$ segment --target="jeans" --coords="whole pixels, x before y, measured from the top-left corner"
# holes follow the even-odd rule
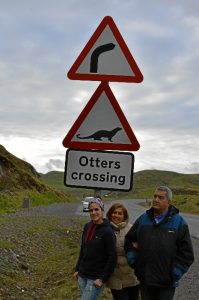
[[[144,300],[172,300],[174,296],[175,290],[175,288],[173,287],[166,287],[168,288],[160,287],[149,286],[142,284],[140,285],[141,295],[141,299]]]
[[[125,288],[124,288],[120,290],[111,289],[111,294],[112,292],[113,298],[115,300],[138,300],[139,292],[139,285],[134,286]]]
[[[102,292],[105,286],[104,283],[100,288],[96,288],[94,285],[94,280],[83,278],[79,276],[78,277],[78,282],[80,289],[81,296],[80,300],[94,300],[98,299],[98,297]]]

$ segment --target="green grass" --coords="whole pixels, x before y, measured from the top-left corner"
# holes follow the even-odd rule
[[[28,266],[30,272],[23,272],[23,269],[10,267],[8,262],[6,277],[0,272],[0,291],[4,285],[9,286],[12,294],[16,296],[16,299],[21,299],[23,293],[23,299],[33,299],[34,291],[37,291],[37,299],[77,299],[79,292],[75,281],[72,276],[79,249],[79,240],[81,229],[81,224],[78,225],[73,223],[74,228],[66,228],[60,220],[50,217],[52,218],[44,218],[24,219],[26,225],[22,231],[19,225],[19,220],[15,219],[12,220],[12,225],[16,233],[8,238],[12,241],[9,243],[2,239],[0,244],[0,248],[9,248],[15,253],[21,253],[23,250],[23,257],[25,258],[25,262]],[[23,224],[23,219],[21,221]]]
[[[0,240],[0,248],[6,249],[7,250],[12,248],[13,246],[11,242],[4,240]]]
[[[199,196],[197,195],[176,195],[173,201],[173,203],[180,211],[181,212],[196,214],[199,214]]]
[[[0,248],[0,253],[3,248],[9,249],[13,253],[19,254],[19,260],[23,257],[23,265],[27,266],[27,269],[16,264],[10,264],[9,260],[5,261],[2,267],[0,263],[0,299],[9,299],[14,296],[18,299],[28,300],[33,298],[42,300],[55,299],[61,300],[70,299],[79,299],[79,290],[77,282],[73,277],[74,269],[80,249],[80,238],[83,225],[85,221],[75,220],[70,220],[70,226],[65,226],[63,220],[51,217],[35,218],[25,218],[13,218],[9,228],[16,232],[1,239]],[[107,288],[103,293],[100,299],[107,300],[111,299],[110,292]],[[11,220],[4,218],[0,220],[1,230]],[[9,238],[9,242],[5,241]],[[2,272],[5,268],[6,272]]]
[[[31,207],[34,207],[40,205],[47,205],[57,202],[55,203],[66,202],[70,202],[75,201],[75,197],[73,195],[69,195],[57,192],[52,190],[48,190],[43,192],[34,191],[34,190],[27,189],[16,193],[2,194],[0,194],[0,214],[7,213],[12,213],[21,208],[22,208],[23,204],[23,199],[28,196]]]

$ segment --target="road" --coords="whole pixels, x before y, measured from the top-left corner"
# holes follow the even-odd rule
[[[175,296],[175,300],[195,300],[199,298],[199,290],[198,285],[199,271],[199,216],[195,215],[187,214],[182,214],[189,226],[190,232],[192,239],[194,249],[195,259],[193,264],[188,271],[180,281],[180,286],[176,290]],[[136,199],[138,200],[121,200],[113,201],[110,203],[105,203],[105,213],[114,202],[120,202],[125,205],[129,213],[130,222],[133,223],[139,215],[143,213],[147,209],[139,205],[143,200]],[[89,213],[82,213],[82,207],[80,204],[77,209],[75,214],[81,216],[87,216],[89,219]]]

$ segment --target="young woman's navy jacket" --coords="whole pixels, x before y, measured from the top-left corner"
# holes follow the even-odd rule
[[[102,280],[105,283],[114,270],[116,263],[117,256],[116,255],[116,238],[113,230],[108,220],[104,219],[102,224],[95,224],[91,221],[85,225],[83,230],[81,248],[79,258],[76,266],[75,271],[78,271],[80,276],[83,277],[94,280],[98,278]]]
[[[154,210],[152,207],[139,217],[127,234],[125,240],[125,250],[127,255],[127,259],[130,265],[135,269],[135,273],[140,281],[140,282],[150,286],[156,286],[163,287],[176,286],[178,285],[178,281],[181,277],[188,269],[194,260],[193,249],[189,232],[188,226],[183,217],[179,215],[178,209],[171,205],[169,206],[168,212],[164,219],[160,223],[156,224],[154,217]],[[132,241],[138,241],[138,250],[132,250]]]

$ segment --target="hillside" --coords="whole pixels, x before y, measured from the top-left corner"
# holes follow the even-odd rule
[[[145,170],[134,173],[133,180],[133,188],[130,192],[112,191],[102,191],[102,195],[107,195],[106,199],[145,199],[151,199],[155,188],[160,185],[165,185],[169,186],[172,190],[174,195],[173,202],[181,211],[186,212],[199,213],[199,174],[183,174],[175,172],[168,171],[154,170]],[[41,175],[44,181],[49,183],[59,189],[63,187],[63,172],[52,171],[46,174]],[[77,195],[78,190],[80,195],[93,195],[93,190],[85,189],[71,188],[69,193]],[[145,204],[148,205],[149,201]]]
[[[60,191],[66,192],[75,196],[81,198],[87,195],[94,194],[93,189],[89,190],[91,189],[80,188],[66,187],[64,184],[64,172],[58,171],[51,171],[45,174],[40,173],[40,176],[43,181],[48,184]]]
[[[45,191],[48,189],[46,185],[39,180],[40,176],[39,174],[32,165],[18,158],[10,153],[0,144],[0,191],[6,193],[20,191],[26,189],[33,189],[40,192]]]
[[[42,181],[40,174],[38,173],[32,165],[25,161],[18,158],[12,154],[7,151],[1,144],[0,146],[0,212],[8,212],[15,211],[16,209],[21,207],[23,198],[27,196],[30,200],[32,206],[47,204],[55,202],[68,202],[72,201],[74,197],[57,189],[49,184]]]
[[[174,195],[185,194],[198,194],[199,192],[199,174],[183,174],[175,172],[158,170],[143,170],[145,171],[141,171],[134,174],[134,187],[132,192],[128,192],[131,194],[142,194],[144,198],[147,195],[145,194],[147,190],[153,191],[155,187],[159,186],[160,185],[166,185],[170,187],[173,191]]]
[[[119,195],[124,195],[129,198],[138,194],[144,198],[146,197],[146,191],[153,190],[156,186],[163,185],[167,185],[173,190],[174,194],[199,194],[199,174],[183,174],[175,172],[168,171],[152,170],[145,170],[134,173],[133,180],[133,187],[132,191],[126,192],[114,191],[116,192],[110,192],[104,191],[104,193]],[[64,176],[63,172],[57,171],[52,171],[45,174],[41,174],[41,178],[47,183],[52,185],[59,189],[63,189],[63,180]],[[72,191],[76,192],[77,189],[71,188]],[[89,189],[87,189],[88,194]],[[89,192],[92,193],[92,190]]]

